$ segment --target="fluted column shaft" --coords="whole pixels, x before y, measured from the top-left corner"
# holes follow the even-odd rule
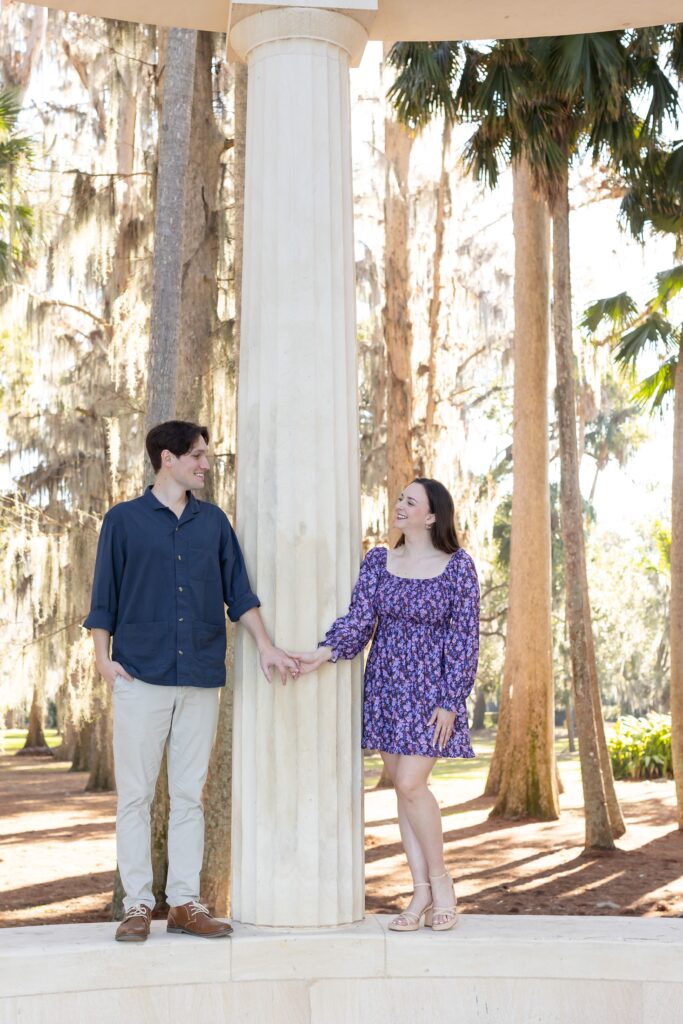
[[[310,650],[348,601],[360,560],[360,521],[351,157],[348,71],[350,54],[365,44],[364,29],[345,15],[312,9],[274,9],[250,16],[233,29],[230,42],[249,65],[241,339],[238,418],[237,527],[253,584],[262,602],[264,618],[277,644]],[[232,913],[236,920],[261,925],[311,926],[347,923],[363,917],[362,760],[360,746],[361,665],[343,662],[283,687],[260,679],[257,650],[244,630],[238,631],[235,667]]]

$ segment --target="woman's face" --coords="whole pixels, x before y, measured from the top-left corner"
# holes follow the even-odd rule
[[[404,532],[423,532],[434,524],[435,518],[434,514],[430,511],[426,490],[422,484],[412,482],[404,489],[396,502],[394,519],[392,525]]]

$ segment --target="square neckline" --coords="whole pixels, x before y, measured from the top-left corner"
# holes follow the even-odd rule
[[[406,577],[395,574],[388,569],[388,560],[389,548],[383,548],[385,553],[384,570],[388,576],[392,578],[414,582],[426,582],[440,579],[444,576],[462,549],[459,547],[451,556],[443,570],[437,575],[429,577]]]

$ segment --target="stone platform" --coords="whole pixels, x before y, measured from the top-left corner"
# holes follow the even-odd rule
[[[387,931],[388,917],[373,915],[357,926],[306,931],[268,930],[236,925],[233,939],[210,941],[166,934],[164,923],[154,922],[152,935],[145,945],[114,943],[112,924],[95,924],[3,929],[0,933],[0,1024],[281,1024],[551,1024],[649,1024],[653,1021],[683,1022],[683,919],[463,916],[453,932],[398,934]]]

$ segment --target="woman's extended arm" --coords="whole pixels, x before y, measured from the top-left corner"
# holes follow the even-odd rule
[[[292,655],[299,661],[301,674],[313,671],[326,661],[334,662],[340,658],[351,659],[363,650],[373,635],[377,617],[374,600],[382,560],[384,556],[382,549],[376,548],[368,552],[362,564],[357,582],[354,588],[348,612],[337,619],[327,631],[316,651]]]

